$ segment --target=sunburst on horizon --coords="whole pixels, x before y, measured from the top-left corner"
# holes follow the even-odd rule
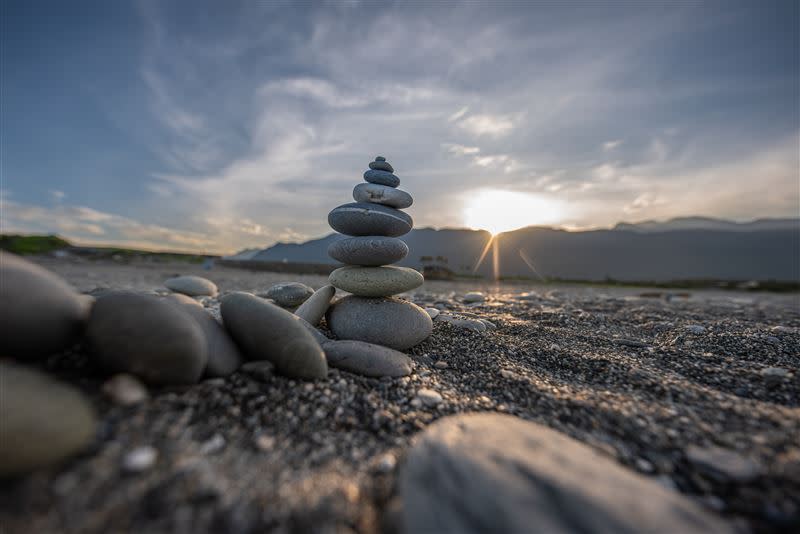
[[[468,193],[468,198],[464,205],[463,214],[464,224],[471,228],[489,231],[493,235],[533,225],[553,224],[561,222],[565,219],[567,209],[562,201],[533,193],[519,192],[497,189],[481,189]]]

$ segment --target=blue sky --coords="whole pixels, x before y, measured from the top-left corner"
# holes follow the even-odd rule
[[[800,210],[800,57],[800,13],[794,1],[644,2],[243,2],[58,2],[5,0],[2,7],[2,232],[55,232],[78,241],[219,252],[325,235],[327,211],[350,200],[351,191],[374,155],[386,155],[415,201],[409,211],[418,226],[465,226],[465,209],[479,208],[487,192],[511,191],[532,199],[529,222],[577,228],[610,226],[617,222],[700,214],[741,220],[797,215]]]

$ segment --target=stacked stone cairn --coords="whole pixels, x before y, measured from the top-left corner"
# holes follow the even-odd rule
[[[346,265],[333,271],[330,276],[330,284],[352,294],[337,301],[327,312],[327,325],[339,339],[356,340],[382,345],[400,350],[410,348],[427,338],[432,330],[432,319],[423,309],[410,302],[392,296],[420,287],[425,280],[417,270],[391,265],[404,259],[409,251],[408,247],[399,237],[409,232],[413,226],[412,218],[400,209],[410,207],[414,199],[407,192],[397,189],[400,181],[385,158],[378,156],[369,165],[369,169],[364,174],[365,183],[357,184],[353,191],[354,202],[339,206],[329,213],[328,222],[333,229],[350,237],[336,241],[330,245],[328,252],[331,257]]]

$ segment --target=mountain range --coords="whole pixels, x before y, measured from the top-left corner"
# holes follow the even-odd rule
[[[578,280],[662,281],[703,279],[800,281],[800,218],[782,219],[764,219],[743,223],[700,217],[686,217],[661,222],[621,223],[610,229],[571,231],[547,227],[529,227],[498,234],[490,245],[491,235],[486,230],[417,228],[402,238],[412,251],[399,265],[421,269],[425,263],[439,263],[459,274],[477,274],[491,277],[496,264],[499,276]],[[336,264],[327,254],[328,244],[345,236],[332,234],[304,243],[279,243],[255,253],[251,250],[231,258],[256,261]],[[488,251],[482,263],[477,262],[488,245]]]

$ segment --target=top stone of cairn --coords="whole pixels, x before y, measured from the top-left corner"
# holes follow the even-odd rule
[[[381,156],[377,156],[374,161],[369,163],[369,168],[373,170],[379,170],[386,171],[393,174],[394,170],[393,167],[387,162],[385,158]]]

